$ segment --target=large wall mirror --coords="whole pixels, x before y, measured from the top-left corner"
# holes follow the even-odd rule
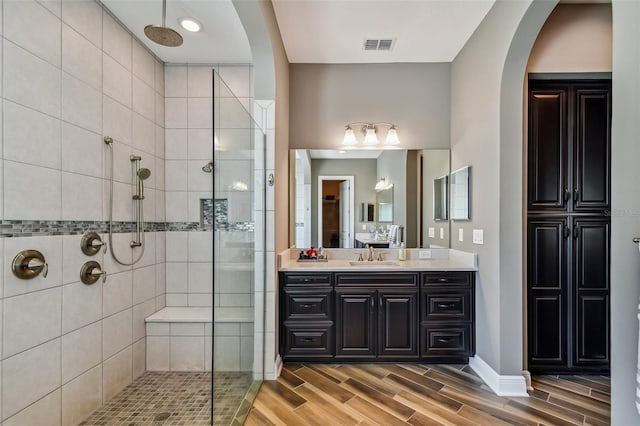
[[[449,235],[450,153],[448,149],[408,150],[300,150],[292,150],[291,172],[290,215],[292,233],[289,245],[297,247],[335,247],[346,248],[359,247],[366,243],[373,244],[378,247],[393,247],[395,242],[404,242],[408,248],[423,247],[427,248],[450,247]],[[390,236],[395,240],[389,241]]]

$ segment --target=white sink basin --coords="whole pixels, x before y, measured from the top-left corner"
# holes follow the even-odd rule
[[[399,266],[399,263],[395,261],[351,261],[348,263],[352,266],[372,267],[381,266]]]

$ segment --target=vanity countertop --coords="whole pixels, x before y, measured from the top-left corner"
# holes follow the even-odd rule
[[[328,260],[324,262],[297,262],[299,249],[292,248],[284,251],[278,255],[278,263],[279,271],[288,272],[316,272],[327,271],[354,272],[373,271],[377,272],[410,271],[477,271],[477,254],[450,249],[406,249],[407,256],[405,261],[398,261],[398,249],[376,249],[373,256],[377,258],[378,253],[382,253],[384,262],[373,261],[369,262],[365,261],[357,265],[352,265],[357,259],[360,252],[366,260],[366,249],[325,249]],[[431,251],[431,259],[419,259],[419,251]]]

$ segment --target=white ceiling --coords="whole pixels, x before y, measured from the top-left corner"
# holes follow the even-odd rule
[[[149,24],[162,25],[162,0],[102,0],[103,4],[143,43],[158,57],[165,62],[172,63],[252,63],[252,58],[250,46],[244,29],[231,0],[167,0],[167,26],[179,32],[184,37],[184,45],[174,48],[161,46],[147,39],[144,33],[144,27]],[[195,17],[203,26],[203,31],[196,33],[188,32],[179,26],[178,21],[180,17]]]
[[[396,62],[448,62],[452,61],[492,6],[495,0],[272,0],[289,61],[293,63],[373,63]],[[102,0],[103,4],[152,51],[163,61],[173,63],[252,63],[251,49],[246,34],[231,0],[167,0],[167,25],[176,30],[184,37],[184,44],[177,48],[162,47],[147,39],[143,32],[145,25],[162,23],[162,0]],[[392,51],[364,51],[363,44],[366,38],[395,38]],[[201,33],[190,33],[179,26],[177,19],[186,16],[196,17],[205,27]]]
[[[481,22],[493,4],[495,0],[272,0],[288,58],[290,63],[375,63],[398,62],[451,62]],[[363,46],[365,38],[394,38],[394,46],[391,51],[364,51]]]

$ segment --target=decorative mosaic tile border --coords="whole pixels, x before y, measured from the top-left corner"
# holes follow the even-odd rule
[[[0,225],[0,238],[66,235],[81,235],[87,232],[107,233],[109,229],[109,221],[60,221],[38,220],[1,220]],[[212,227],[198,222],[144,222],[144,228],[145,232],[211,231]],[[233,223],[226,223],[214,226],[216,231],[242,232],[254,232],[254,224],[249,222],[237,222]],[[113,233],[127,233],[135,231],[135,222],[113,222]]]

